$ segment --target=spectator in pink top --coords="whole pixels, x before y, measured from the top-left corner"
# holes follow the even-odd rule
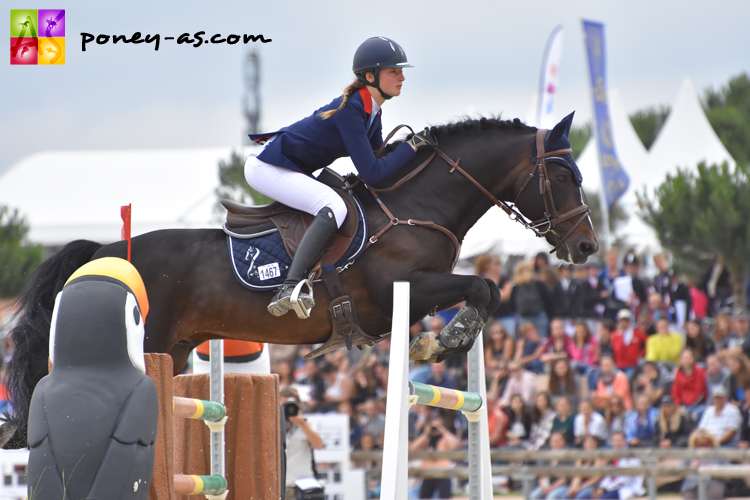
[[[510,376],[506,385],[504,393],[499,402],[501,407],[505,407],[510,403],[511,397],[515,394],[519,394],[525,405],[530,406],[534,404],[537,392],[536,376],[531,372],[524,369],[522,363],[518,361],[514,361],[509,364]]]
[[[550,326],[550,336],[542,352],[540,359],[543,363],[550,363],[558,359],[565,358],[570,358],[572,341],[565,332],[564,323],[561,319],[557,318],[551,321]]]
[[[584,374],[593,368],[598,367],[600,353],[598,340],[592,335],[588,327],[585,323],[581,322],[576,325],[569,353],[572,364],[580,373]]]

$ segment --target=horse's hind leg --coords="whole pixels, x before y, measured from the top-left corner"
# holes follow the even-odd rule
[[[468,351],[487,320],[489,314],[499,305],[500,295],[496,285],[492,281],[473,276],[462,276],[423,272],[411,278],[413,308],[420,310],[430,309],[436,305],[440,308],[449,306],[464,300],[466,304],[437,337],[430,333],[421,334],[413,340],[410,346],[410,359],[426,362],[442,360],[459,353]]]

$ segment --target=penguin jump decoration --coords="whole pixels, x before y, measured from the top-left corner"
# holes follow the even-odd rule
[[[147,499],[153,474],[158,417],[158,399],[154,381],[146,375],[143,350],[144,322],[148,312],[148,302],[143,281],[134,267],[123,259],[107,257],[87,263],[73,274],[57,297],[51,323],[50,348],[51,372],[39,382],[32,396],[28,427],[29,459],[28,470],[29,500]]]

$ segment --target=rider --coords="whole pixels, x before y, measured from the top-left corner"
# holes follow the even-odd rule
[[[385,101],[400,94],[404,76],[401,69],[411,67],[404,51],[394,40],[383,37],[371,37],[361,44],[354,55],[353,71],[357,79],[345,89],[343,94],[305,118],[276,132],[249,136],[256,142],[265,144],[265,148],[258,154],[250,155],[245,164],[245,176],[248,183],[258,192],[286,205],[315,216],[300,242],[285,280],[268,306],[268,312],[279,317],[292,309],[291,296],[293,291],[309,274],[321,257],[328,242],[344,221],[347,211],[346,205],[335,191],[312,177],[313,172],[329,165],[339,157],[350,156],[361,177],[367,184],[378,184],[413,158],[418,147],[428,144],[434,147],[435,143],[426,130],[401,144],[389,154],[378,159],[373,152],[382,145],[381,108]],[[300,291],[298,303],[308,310],[315,305],[312,296]]]

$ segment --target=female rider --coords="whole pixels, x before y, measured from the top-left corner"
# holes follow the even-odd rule
[[[245,176],[248,183],[257,191],[288,206],[311,214],[315,216],[300,242],[284,283],[277,291],[268,307],[270,314],[281,316],[294,307],[291,300],[292,293],[307,277],[320,258],[328,242],[344,221],[347,211],[345,204],[334,190],[311,177],[313,172],[329,165],[339,157],[350,156],[361,177],[367,184],[376,184],[388,177],[414,157],[417,147],[428,144],[434,147],[435,143],[426,131],[415,135],[386,156],[376,159],[374,152],[383,144],[381,125],[381,107],[385,101],[399,95],[404,79],[402,68],[411,67],[401,46],[394,41],[384,37],[372,37],[361,43],[354,56],[353,69],[357,79],[345,89],[343,94],[305,118],[276,132],[249,136],[256,142],[265,142],[265,148],[258,154],[250,155],[245,164]],[[311,295],[300,292],[297,304],[309,310],[315,305]]]

